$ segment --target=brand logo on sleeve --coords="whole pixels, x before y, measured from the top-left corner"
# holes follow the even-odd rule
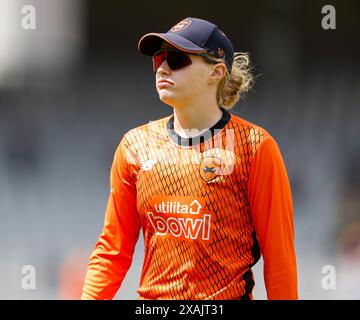
[[[151,159],[145,161],[141,161],[140,166],[140,170],[144,171],[148,171],[152,169],[153,165],[156,163],[155,160]]]
[[[211,226],[211,215],[204,212],[204,204],[202,199],[191,197],[161,197],[157,196],[152,199],[152,209],[147,211],[147,217],[157,236],[170,237],[182,239],[194,239],[209,240],[210,238]]]

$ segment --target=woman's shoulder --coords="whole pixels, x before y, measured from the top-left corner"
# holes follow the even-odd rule
[[[131,137],[138,136],[142,138],[150,134],[162,132],[165,127],[166,129],[167,121],[171,118],[171,114],[167,116],[163,117],[156,120],[149,120],[149,122],[135,127],[125,132],[124,137],[130,138]]]
[[[266,129],[259,125],[249,121],[237,115],[232,114],[231,118],[232,126],[234,129],[237,143],[243,148],[245,152],[252,150],[251,154],[254,155],[261,147],[266,146],[273,148],[277,148],[277,141],[270,132]]]
[[[249,121],[240,116],[233,113],[231,113],[231,123],[232,121],[234,127],[244,135],[248,137],[255,136],[253,137],[258,136],[264,139],[268,137],[272,137],[268,130],[259,125]]]
[[[127,131],[123,134],[121,138],[120,143],[130,149],[136,149],[140,150],[144,148],[145,145],[149,146],[162,141],[162,140],[166,140],[165,130],[169,119],[172,117],[169,115],[156,120],[152,120],[147,123],[137,126]]]

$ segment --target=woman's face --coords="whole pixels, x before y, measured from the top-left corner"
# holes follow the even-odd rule
[[[190,55],[192,62],[192,64],[176,70],[171,70],[168,65],[166,60],[164,60],[156,72],[156,88],[161,101],[172,106],[180,106],[186,104],[190,104],[202,95],[209,94],[209,77],[212,71],[211,65],[206,62],[202,57],[198,56]],[[165,42],[160,48],[174,48],[173,46]],[[162,80],[166,80],[165,84]]]

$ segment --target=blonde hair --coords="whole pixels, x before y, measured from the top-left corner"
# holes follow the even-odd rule
[[[250,59],[248,53],[239,52],[235,52],[231,72],[227,68],[224,78],[219,82],[218,86],[216,99],[219,106],[223,108],[228,110],[232,108],[244,94],[250,90],[254,82],[254,78],[251,71]],[[208,55],[210,59],[213,63],[222,62],[224,61],[211,55]]]

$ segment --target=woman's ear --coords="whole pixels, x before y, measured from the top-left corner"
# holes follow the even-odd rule
[[[211,72],[209,78],[209,83],[211,84],[219,82],[224,76],[225,78],[226,71],[226,67],[224,63],[218,63],[214,65],[213,65],[211,69]]]

